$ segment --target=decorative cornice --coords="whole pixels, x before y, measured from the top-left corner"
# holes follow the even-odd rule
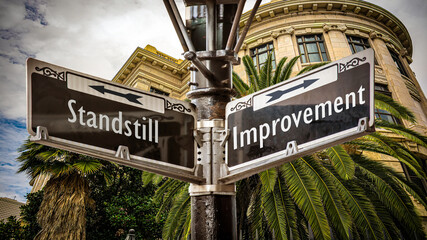
[[[344,24],[324,24],[323,27],[324,31],[327,32],[332,31],[336,31],[345,32],[347,30],[347,26]]]
[[[279,36],[286,35],[290,35],[294,34],[295,30],[294,27],[289,27],[275,31],[272,31],[271,33],[271,37],[275,39],[279,37]]]
[[[266,22],[283,19],[287,20],[291,17],[305,16],[319,13],[322,14],[330,14],[338,16],[350,16],[376,23],[375,29],[381,29],[381,32],[385,30],[398,48],[406,48],[410,57],[413,51],[411,38],[406,28],[398,18],[386,10],[372,3],[358,0],[335,0],[321,1],[321,5],[317,0],[288,0],[286,1],[273,1],[263,5],[258,9],[257,14],[261,21],[253,23],[251,29],[255,29],[259,26],[261,26]],[[242,16],[240,24],[242,28],[246,23],[249,16],[250,12],[246,12]],[[293,24],[285,20],[287,26]],[[273,19],[271,12],[274,12],[274,20]],[[327,21],[331,21],[334,19],[324,19]],[[277,37],[276,33],[271,37]],[[325,30],[329,31],[328,25]],[[384,40],[389,41],[386,37]],[[342,31],[340,27],[338,30]],[[335,19],[339,20],[339,17]]]
[[[391,41],[390,37],[384,34],[382,34],[376,31],[372,31],[369,33],[369,37],[372,39],[381,39],[386,43],[390,43]]]

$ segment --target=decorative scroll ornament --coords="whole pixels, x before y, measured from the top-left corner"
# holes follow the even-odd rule
[[[38,68],[40,67],[35,67],[35,70],[38,71],[42,71],[42,73],[44,76],[51,77],[55,78],[59,80],[64,81],[64,72],[59,72],[59,73],[48,67]]]
[[[345,64],[340,63],[339,66],[339,71],[340,73],[355,67],[360,65],[362,61],[363,62],[366,61],[366,57],[360,58],[356,58],[358,57],[351,59],[350,61]]]
[[[178,104],[180,103],[174,104],[176,103],[171,103],[170,101],[166,100],[166,107],[165,107],[166,109],[178,111],[183,113],[187,112],[191,112],[191,109],[186,108],[183,104]]]
[[[252,105],[252,99],[251,97],[248,101],[244,102],[238,102],[235,106],[230,109],[230,111],[236,111],[244,109],[248,107],[251,107]]]

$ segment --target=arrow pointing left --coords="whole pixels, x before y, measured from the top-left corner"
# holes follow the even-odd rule
[[[140,98],[142,98],[142,96],[135,95],[131,93],[127,93],[127,94],[122,93],[107,89],[103,85],[97,86],[90,85],[88,86],[99,92],[103,94],[107,93],[121,97],[125,98],[129,101],[135,103],[143,105],[142,104],[142,103],[137,100]]]

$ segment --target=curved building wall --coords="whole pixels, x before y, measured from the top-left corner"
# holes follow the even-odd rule
[[[363,1],[351,0],[320,1],[294,0],[286,1],[273,1],[260,7],[246,38],[239,56],[250,55],[254,49],[268,43],[273,43],[275,57],[277,61],[285,56],[290,58],[301,54],[298,48],[297,38],[301,36],[314,35],[322,35],[328,61],[334,61],[352,54],[348,37],[364,38],[375,51],[377,64],[375,70],[376,82],[387,86],[394,98],[415,113],[418,125],[409,126],[422,133],[427,135],[427,104],[426,99],[409,65],[412,61],[412,43],[409,34],[403,24],[389,12],[375,5]],[[299,59],[294,74],[311,63],[304,63]],[[234,71],[241,76],[246,76],[243,66],[235,66]],[[399,70],[393,57],[397,57],[402,65],[403,70]],[[241,27],[243,27],[248,17],[248,13],[242,16]],[[405,71],[405,76],[400,72]]]
[[[242,47],[239,53],[239,58],[249,54],[259,65],[261,59],[258,53],[263,52],[263,60],[267,52],[273,52],[276,63],[283,57],[291,58],[305,53],[305,60],[300,57],[292,74],[296,75],[302,68],[314,63],[324,61],[335,61],[352,54],[355,50],[354,45],[358,45],[358,50],[368,47],[374,49],[376,62],[375,71],[375,82],[377,90],[390,94],[392,98],[411,110],[415,115],[417,123],[413,124],[402,119],[402,124],[427,136],[427,101],[415,76],[409,65],[412,61],[412,42],[407,30],[400,20],[384,9],[373,4],[357,0],[340,0],[326,1],[300,0],[274,1],[261,6],[257,13]],[[410,172],[398,160],[386,155],[376,154],[369,154],[370,158],[378,160],[410,178]],[[421,159],[427,160],[427,150],[415,143],[399,138],[412,150],[420,153]],[[308,44],[312,45],[316,44],[319,57],[312,62],[307,58]],[[234,67],[234,71],[242,78],[248,80],[243,64]],[[418,209],[423,218],[425,227],[427,227],[427,213],[423,207],[418,204]],[[239,26],[243,28],[250,13],[245,13]],[[420,180],[426,190],[427,185],[424,180]],[[385,131],[386,134],[394,135]],[[308,39],[314,41],[304,41]]]

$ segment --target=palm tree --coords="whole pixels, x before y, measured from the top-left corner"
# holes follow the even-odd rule
[[[241,237],[245,239],[308,239],[311,234],[316,239],[403,239],[425,239],[420,219],[411,200],[411,195],[427,209],[425,193],[393,170],[367,157],[369,152],[384,154],[396,158],[411,169],[420,177],[425,179],[426,175],[421,166],[420,159],[402,144],[388,135],[392,134],[416,143],[427,148],[427,138],[402,126],[377,120],[375,124],[383,130],[344,144],[332,147],[320,152],[294,160],[279,167],[270,169],[248,178],[237,182],[238,225]],[[163,232],[164,239],[186,239],[189,233],[190,221],[188,185],[176,180],[166,179],[156,193],[156,198],[164,200],[160,214],[169,211]],[[233,74],[233,82],[239,97],[249,94],[288,79],[298,58],[294,57],[286,64],[287,58],[282,58],[273,74],[271,55],[259,73],[248,55],[242,58],[250,84],[245,83],[237,74]],[[387,96],[376,94],[376,107],[387,111],[402,119],[414,122],[414,115]],[[325,63],[305,68],[297,74],[304,73]],[[146,182],[159,178],[147,173],[145,177]]]
[[[44,196],[37,217],[38,222],[42,229],[34,239],[85,239],[86,229],[86,209],[94,204],[93,200],[89,196],[90,191],[86,176],[99,171],[103,172],[105,177],[108,178],[108,174],[103,169],[104,164],[93,158],[37,144],[28,140],[17,150],[21,153],[17,160],[22,163],[18,172],[25,172],[33,180],[42,175],[51,176],[44,188]]]

